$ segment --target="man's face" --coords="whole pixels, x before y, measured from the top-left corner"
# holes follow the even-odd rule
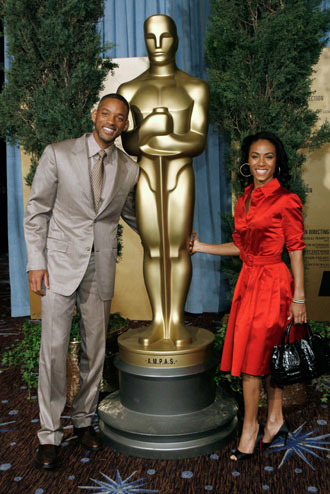
[[[171,23],[165,16],[160,15],[158,16],[153,16],[145,21],[145,41],[149,59],[152,63],[159,64],[167,63],[175,60],[175,55],[177,48],[178,41],[174,26]]]
[[[122,132],[127,130],[129,123],[127,116],[127,108],[125,104],[118,99],[112,98],[106,98],[101,103],[97,109],[92,112],[92,119],[95,125],[93,134],[96,141],[103,150],[109,147]]]

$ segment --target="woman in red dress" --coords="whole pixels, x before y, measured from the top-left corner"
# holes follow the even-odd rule
[[[302,250],[305,246],[303,240],[302,204],[298,196],[282,186],[289,180],[287,157],[282,143],[278,137],[268,132],[260,132],[255,135],[249,136],[243,141],[242,148],[243,164],[240,168],[240,172],[250,183],[245,189],[245,193],[238,199],[235,211],[235,230],[233,234],[233,242],[222,244],[202,244],[194,231],[190,247],[191,253],[200,252],[224,256],[239,255],[243,262],[242,269],[235,288],[226,335],[220,369],[229,372],[234,376],[242,376],[244,404],[244,420],[239,445],[231,457],[232,461],[251,458],[260,437],[264,448],[268,447],[274,438],[288,433],[288,427],[283,417],[282,406],[282,389],[270,385],[270,358],[274,346],[280,344],[287,322],[292,318],[296,324],[307,322],[304,289],[304,271]],[[267,419],[263,432],[258,424],[258,408],[262,377],[265,377],[266,388],[268,396],[268,412]],[[284,246],[288,249],[293,279],[282,258],[282,253]]]

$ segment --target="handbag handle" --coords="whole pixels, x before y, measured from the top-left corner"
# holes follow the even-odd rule
[[[283,336],[282,345],[289,344],[290,336],[290,331],[294,323],[292,319],[287,326],[286,328]],[[304,327],[305,331],[305,337],[310,337],[311,335],[312,334],[309,326],[308,323],[302,323]]]

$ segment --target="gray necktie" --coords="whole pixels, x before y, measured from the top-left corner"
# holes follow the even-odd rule
[[[98,212],[103,182],[103,175],[104,169],[103,160],[107,153],[103,150],[98,151],[98,158],[93,167],[91,173],[91,181],[94,200],[94,205],[96,214]]]

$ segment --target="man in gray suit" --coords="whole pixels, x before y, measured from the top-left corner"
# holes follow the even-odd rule
[[[104,361],[106,333],[114,285],[117,248],[117,227],[120,216],[136,230],[134,191],[138,176],[138,165],[114,145],[114,140],[128,128],[128,103],[121,95],[111,94],[102,98],[97,109],[92,114],[94,131],[79,138],[65,141],[47,146],[42,156],[34,178],[26,209],[24,225],[28,259],[27,268],[30,287],[32,291],[42,296],[42,337],[40,355],[38,395],[40,415],[39,445],[35,462],[37,468],[54,469],[58,464],[57,452],[63,436],[61,417],[66,402],[66,362],[72,318],[75,304],[79,306],[82,318],[81,333],[80,390],[73,403],[71,413],[75,433],[82,444],[92,450],[99,450],[102,442],[91,424],[97,406],[98,392]]]

